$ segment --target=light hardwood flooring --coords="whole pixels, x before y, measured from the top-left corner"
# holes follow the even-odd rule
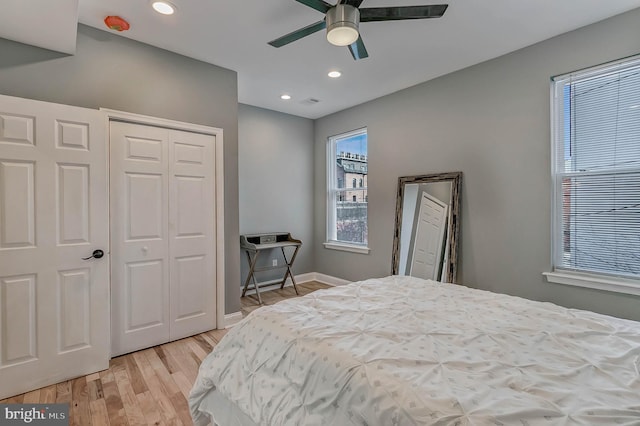
[[[82,426],[123,425],[192,425],[187,401],[188,395],[195,380],[200,363],[227,332],[227,330],[213,330],[195,336],[111,359],[108,370],[53,385],[0,401],[2,403],[70,403],[70,424]],[[292,287],[260,293],[264,304],[268,305],[296,296]],[[297,285],[301,295],[329,286],[314,281]],[[241,298],[243,316],[260,307],[252,297]]]

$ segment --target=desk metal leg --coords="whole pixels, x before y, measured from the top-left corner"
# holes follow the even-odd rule
[[[290,261],[288,261],[285,252],[284,247],[281,247],[282,252],[285,262],[287,266],[287,270],[284,277],[280,288],[282,289],[286,282],[287,276],[291,277],[292,283],[297,296],[299,292],[293,275],[290,268],[293,264],[299,250],[300,246],[296,246],[295,250]]]
[[[244,288],[242,293],[242,297],[244,297],[248,288],[249,282],[251,279],[253,282],[259,304],[261,305],[263,304],[260,293],[259,288],[254,275],[258,257],[259,255],[259,251],[256,251],[252,259],[250,252],[246,251],[250,267],[247,277],[244,284]]]

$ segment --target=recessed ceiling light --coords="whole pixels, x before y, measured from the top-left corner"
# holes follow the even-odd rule
[[[281,99],[286,100],[292,99],[291,98],[291,96],[287,94],[283,94],[282,96],[281,94]]]
[[[341,76],[341,72],[336,70],[332,71],[331,70],[328,74],[329,77],[333,78],[337,78]]]
[[[166,1],[154,1],[152,4],[153,9],[157,12],[166,15],[170,15],[174,13],[175,11],[175,6],[172,4]]]

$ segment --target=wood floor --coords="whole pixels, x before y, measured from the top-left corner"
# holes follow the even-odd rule
[[[192,425],[187,400],[188,395],[196,378],[199,364],[225,334],[228,330],[213,330],[195,336],[111,359],[108,370],[50,386],[4,400],[0,403],[70,403],[70,424],[82,426],[123,425]],[[296,296],[292,286],[281,290],[275,290],[261,293],[264,304],[268,305]],[[298,285],[301,295],[329,286],[314,281]],[[245,316],[259,307],[253,297],[246,297],[241,300],[242,311]]]

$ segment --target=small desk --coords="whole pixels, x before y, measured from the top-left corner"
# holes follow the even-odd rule
[[[249,263],[249,272],[245,281],[242,297],[244,297],[248,289],[255,289],[259,304],[262,304],[259,288],[262,286],[257,283],[254,273],[269,270],[287,268],[281,283],[280,288],[282,289],[288,277],[291,278],[295,292],[299,294],[294,277],[291,271],[291,267],[302,244],[300,240],[294,239],[288,232],[281,232],[279,233],[249,234],[240,236],[240,246],[246,252]],[[255,267],[261,251],[275,249],[280,248],[286,265],[277,266]],[[293,247],[294,251],[290,259],[288,259],[285,250],[286,247]],[[248,287],[251,280],[253,283],[253,287]]]

